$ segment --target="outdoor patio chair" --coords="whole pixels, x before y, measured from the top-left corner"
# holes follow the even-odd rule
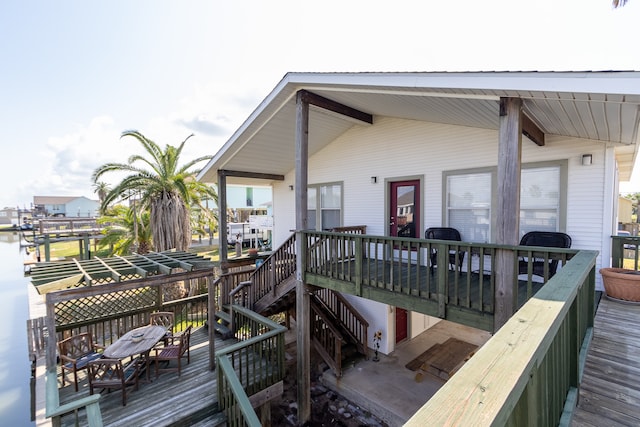
[[[570,235],[560,232],[536,231],[532,231],[525,234],[520,241],[520,246],[534,246],[556,248],[570,248],[572,241]],[[531,261],[533,265],[532,268],[532,274],[540,277],[544,277],[545,262],[544,258],[534,257]],[[559,260],[555,259],[547,260],[548,264],[548,268],[549,280],[556,273]],[[528,267],[529,261],[528,257],[521,257],[519,261],[519,270],[518,274],[528,274]]]
[[[75,391],[78,392],[78,383],[77,372],[86,368],[88,363],[103,356],[98,350],[104,350],[104,347],[93,343],[92,336],[88,331],[87,332],[72,336],[63,340],[58,343],[59,353],[62,371],[62,385],[65,386],[65,371],[73,372]]]
[[[174,316],[174,312],[155,312],[150,314],[150,325],[159,325],[167,328],[167,331],[165,335],[161,340],[165,346],[168,344],[169,339],[173,336]]]
[[[87,366],[90,394],[93,395],[95,389],[107,389],[109,393],[113,389],[122,389],[122,404],[126,407],[126,387],[133,385],[135,390],[138,390],[138,384],[140,372],[139,368],[140,362],[138,359],[133,359],[127,366],[123,366],[121,360],[104,358],[89,362]]]
[[[461,235],[457,229],[449,227],[434,227],[426,229],[425,233],[425,238],[428,239],[461,241]],[[465,254],[465,251],[458,251],[451,250],[449,253],[449,264],[452,269],[456,267],[461,270]],[[437,265],[438,252],[436,248],[432,246],[430,256],[430,271],[433,272],[433,268]],[[458,260],[456,265],[456,253],[457,251]]]
[[[187,359],[187,363],[190,363],[190,337],[192,329],[192,325],[189,325],[185,331],[181,334],[172,336],[169,340],[169,344],[163,347],[155,348],[151,350],[155,353],[150,356],[150,360],[155,362],[155,367],[156,377],[158,377],[160,371],[177,371],[179,376],[181,375],[181,361],[185,356]],[[170,364],[165,368],[159,368],[160,362],[167,362]],[[176,361],[177,365],[176,367],[170,367],[171,361]]]

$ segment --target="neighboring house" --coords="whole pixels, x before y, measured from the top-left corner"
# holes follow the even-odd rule
[[[227,189],[227,208],[232,212],[234,217],[230,219],[233,222],[248,222],[250,215],[270,215],[272,195],[272,191],[271,187],[265,186],[247,186],[229,185]]]
[[[19,225],[23,217],[25,218],[31,216],[30,211],[22,210],[17,209],[19,208],[5,207],[4,209],[0,209],[0,225]]]
[[[92,200],[85,197],[45,196],[34,196],[33,200],[34,210],[36,215],[41,215],[47,217],[51,216],[74,217],[95,217],[99,215],[99,209],[100,203],[96,200]]]
[[[416,237],[424,237],[425,228],[440,226],[456,227],[465,241],[504,243],[498,239],[505,226],[500,216],[519,216],[519,237],[529,230],[566,231],[573,239],[573,248],[599,250],[596,269],[610,265],[611,237],[616,231],[619,181],[629,181],[637,154],[640,101],[640,72],[487,72],[473,73],[288,73],[199,174],[198,180],[214,184],[222,175],[226,184],[273,186],[274,248],[289,237],[296,224],[297,186],[307,181],[307,227],[320,230],[340,226],[366,225],[369,235],[397,235],[401,221],[396,221],[397,212],[414,224]],[[356,297],[347,296],[369,322],[370,330],[383,330],[382,353],[394,351],[394,307]],[[299,118],[306,113],[296,100],[304,96],[312,100],[308,115],[308,157],[299,162]],[[407,338],[412,339],[439,320],[417,313],[409,313]],[[522,131],[502,136],[522,121]]]
[[[618,224],[629,224],[633,222],[632,218],[633,208],[633,201],[629,199],[622,197],[618,197]]]

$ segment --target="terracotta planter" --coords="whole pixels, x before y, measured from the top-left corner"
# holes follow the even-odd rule
[[[608,297],[625,301],[640,302],[640,271],[618,268],[603,268],[599,270],[602,277],[605,290]]]

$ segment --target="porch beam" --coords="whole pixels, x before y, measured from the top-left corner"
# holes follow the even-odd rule
[[[220,186],[220,177],[238,177],[260,179],[278,181],[284,181],[285,178],[284,175],[272,174],[260,173],[244,171],[226,170],[222,169],[218,170],[219,182]],[[221,189],[218,190],[221,191]]]
[[[373,124],[373,117],[372,115],[342,104],[305,90],[300,90],[297,95],[302,97],[302,102],[316,106],[351,118],[369,124]]]
[[[522,114],[522,133],[532,141],[539,146],[545,146],[545,136],[544,131],[537,126],[526,114]]]
[[[303,230],[307,230],[308,150],[309,116],[309,93],[305,91],[298,91],[296,95],[296,126],[295,181],[296,233],[296,316],[297,351],[297,387],[298,421],[301,426],[310,420],[311,410],[310,390],[311,386],[310,369],[310,296],[304,281],[304,269],[306,261],[304,257],[306,242]]]
[[[520,181],[522,141],[522,100],[518,98],[501,98],[500,103],[497,179],[498,180],[496,226],[496,243],[515,246],[519,243]],[[496,272],[494,329],[496,331],[509,320],[514,310],[515,305],[514,301],[513,282],[516,277],[514,258],[514,252],[498,249],[496,253]]]

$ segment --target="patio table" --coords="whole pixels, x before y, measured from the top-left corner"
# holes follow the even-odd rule
[[[110,358],[121,359],[134,356],[139,354],[144,357],[147,381],[150,381],[149,372],[149,355],[150,351],[165,335],[167,328],[160,325],[147,325],[129,331],[105,349],[103,353],[104,357]],[[138,340],[134,339],[134,335],[142,334],[142,339]]]

